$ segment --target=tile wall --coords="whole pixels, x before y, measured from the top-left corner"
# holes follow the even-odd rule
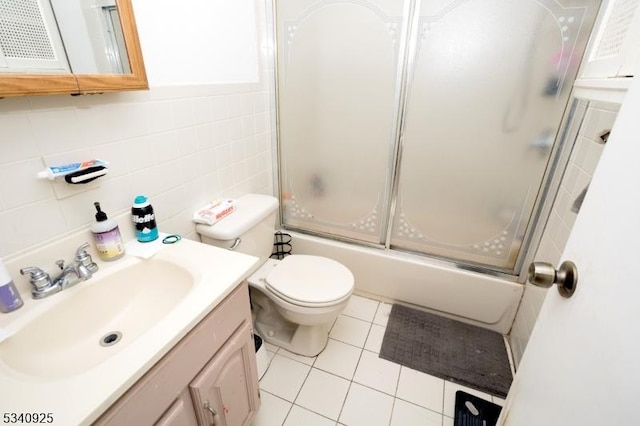
[[[599,142],[601,133],[612,128],[619,108],[617,104],[598,102],[590,102],[582,124],[558,193],[556,198],[540,244],[534,260],[559,265],[562,253],[577,215],[571,208],[574,201],[587,186],[591,180],[601,154],[605,146]],[[524,352],[546,294],[547,290],[527,283],[521,303],[509,336],[511,348],[516,366],[520,361]]]
[[[216,197],[235,197],[249,192],[272,193],[272,170],[269,97],[259,84],[167,87],[153,88],[147,92],[70,97],[0,99],[0,234],[4,237],[0,245],[0,257],[4,258],[89,226],[93,219],[93,201],[100,201],[108,214],[117,215],[128,210],[136,194],[147,194],[154,206],[161,227],[194,238],[190,217],[195,208]],[[36,173],[48,165],[61,164],[98,157],[112,163],[108,175],[90,184],[73,186],[36,179]]]
[[[93,201],[99,201],[110,216],[125,215],[137,193],[149,196],[162,230],[180,233],[189,238],[197,239],[190,217],[196,208],[217,197],[237,197],[246,193],[273,193],[272,125],[273,70],[269,65],[263,17],[258,20],[261,33],[261,82],[242,84],[206,84],[153,86],[145,91],[72,97],[66,96],[26,97],[0,99],[0,236],[0,258],[6,260],[49,242],[90,227],[94,216]],[[63,164],[97,157],[110,162],[109,174],[88,185],[71,185],[36,179],[36,173],[48,165]]]

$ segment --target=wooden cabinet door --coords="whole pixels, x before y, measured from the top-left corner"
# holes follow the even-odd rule
[[[154,425],[156,426],[197,426],[198,424],[189,391],[186,389]]]
[[[239,328],[192,382],[189,386],[200,425],[231,426],[249,425],[259,408],[258,381],[254,342],[249,323],[245,324]]]

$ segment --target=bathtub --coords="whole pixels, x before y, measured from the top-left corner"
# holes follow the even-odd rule
[[[460,269],[429,259],[405,253],[366,247],[331,240],[285,230],[292,238],[293,253],[323,256],[339,261],[350,269],[355,277],[355,292],[363,296],[368,296],[391,303],[398,302],[498,332],[507,335],[511,327],[525,286],[521,284],[497,277]]]

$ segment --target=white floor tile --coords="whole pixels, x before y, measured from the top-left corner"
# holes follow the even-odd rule
[[[444,380],[403,366],[400,371],[400,375],[396,397],[410,402],[442,414],[443,408]]]
[[[283,348],[280,348],[277,353],[283,356],[297,361],[310,366],[314,364],[316,357],[311,357],[299,355],[289,351]]]
[[[409,426],[413,425],[428,426],[442,426],[443,418],[441,414],[435,412],[399,399],[396,399],[394,405],[390,426]]]
[[[445,381],[444,396],[444,405],[443,414],[448,417],[454,417],[455,407],[455,395],[458,390],[461,390],[468,393],[479,397],[488,401],[491,401],[491,397],[489,394],[479,391],[475,390],[471,388],[447,381]]]
[[[372,352],[379,353],[382,343],[386,327],[374,324],[371,327],[371,328],[368,336],[364,348]]]
[[[311,368],[311,367],[280,355],[276,353],[267,371],[260,382],[260,388],[293,403]]]
[[[391,418],[394,397],[355,383],[352,384],[339,419],[339,423],[349,426],[388,426]]]
[[[454,418],[448,417],[447,416],[443,416],[443,426],[454,426]]]
[[[294,404],[283,426],[335,426],[336,422],[319,415]]]
[[[319,414],[337,421],[349,388],[350,382],[344,379],[317,369],[313,368],[305,382],[295,402],[295,404]]]
[[[379,302],[374,300],[355,295],[352,295],[346,308],[341,314],[357,318],[368,322],[372,322],[378,308]]]
[[[350,380],[352,379],[359,361],[362,349],[356,347],[330,338],[327,345],[322,353],[318,355],[316,362],[314,363],[314,367]]]
[[[337,319],[330,333],[331,338],[362,348],[363,348],[371,326],[371,323],[351,317],[340,315]]]
[[[391,312],[392,304],[384,303],[380,303],[376,313],[373,320],[373,323],[378,325],[385,326],[387,325],[388,320],[390,312]]]
[[[285,420],[293,404],[267,392],[261,391],[261,406],[256,416],[253,421],[252,426],[281,426]]]
[[[353,381],[391,395],[395,395],[400,369],[400,365],[378,357],[378,354],[364,350],[362,354],[354,376]]]

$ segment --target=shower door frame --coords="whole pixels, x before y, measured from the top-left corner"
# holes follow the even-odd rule
[[[281,201],[283,196],[281,141],[278,52],[278,30],[276,18],[277,10],[276,0],[265,0],[268,18],[272,30],[267,33],[272,53],[273,75],[274,111],[271,124],[275,127],[275,139],[272,143],[277,160],[277,168],[273,169],[274,184],[279,200],[279,227],[340,242],[344,242],[386,251],[390,255],[407,255],[425,261],[431,261],[450,267],[494,276],[522,283],[526,283],[528,266],[533,260],[538,246],[548,219],[581,124],[584,118],[588,101],[579,99],[573,96],[573,89],[569,96],[547,163],[519,250],[513,269],[507,269],[441,256],[431,253],[412,251],[407,249],[392,247],[391,242],[392,227],[398,197],[400,168],[402,160],[403,136],[407,107],[407,94],[410,90],[415,72],[414,62],[418,41],[415,35],[419,14],[415,12],[422,0],[406,0],[407,16],[402,16],[406,26],[400,45],[396,79],[397,88],[394,97],[394,111],[395,119],[392,132],[395,136],[391,141],[389,164],[391,168],[387,182],[389,191],[382,223],[381,236],[383,241],[378,244],[349,237],[315,231],[284,223],[284,206]]]

